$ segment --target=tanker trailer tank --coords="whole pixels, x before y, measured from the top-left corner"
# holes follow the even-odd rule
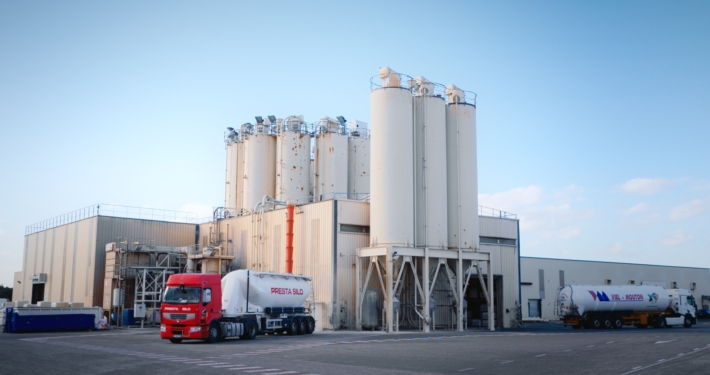
[[[229,273],[222,278],[222,307],[224,316],[236,316],[246,313],[257,313],[264,312],[267,308],[274,309],[283,309],[304,308],[306,300],[311,293],[310,277],[287,274],[260,272],[245,270],[238,270]]]

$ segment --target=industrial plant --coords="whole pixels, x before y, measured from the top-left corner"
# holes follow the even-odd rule
[[[223,133],[226,150],[225,181],[224,201],[208,219],[184,213],[99,204],[26,227],[22,272],[16,272],[12,306],[19,312],[89,307],[112,326],[161,324],[160,307],[169,276],[182,273],[225,274],[236,270],[301,275],[311,278],[306,307],[315,321],[315,330],[451,330],[511,328],[521,327],[525,321],[556,319],[554,301],[566,282],[593,284],[618,283],[630,284],[675,283],[700,295],[710,295],[710,281],[705,268],[695,273],[679,267],[667,267],[661,276],[653,266],[635,265],[633,280],[619,274],[619,265],[599,263],[581,267],[564,261],[521,257],[520,224],[517,215],[478,205],[476,94],[451,84],[445,86],[420,76],[412,77],[385,67],[370,81],[370,122],[327,116],[309,123],[302,115],[279,116],[263,114]]]

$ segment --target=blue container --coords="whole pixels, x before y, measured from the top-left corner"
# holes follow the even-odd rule
[[[135,325],[134,310],[132,309],[125,309],[123,310],[122,321],[122,325],[126,326],[129,325]]]
[[[94,329],[94,322],[95,316],[92,314],[72,314],[50,315],[20,315],[14,312],[7,317],[6,328],[6,332],[25,332],[48,331],[64,330],[85,329]]]

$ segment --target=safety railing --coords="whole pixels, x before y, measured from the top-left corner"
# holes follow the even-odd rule
[[[479,216],[483,216],[503,218],[510,219],[517,219],[517,214],[515,214],[488,207],[483,206],[479,206],[478,212]]]

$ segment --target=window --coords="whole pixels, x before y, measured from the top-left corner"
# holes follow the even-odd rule
[[[610,279],[605,279],[604,284],[605,285],[612,285],[612,280]]]
[[[677,289],[677,282],[673,281],[671,283],[671,289]]]
[[[629,280],[629,285],[635,285],[635,280]]]
[[[497,238],[493,237],[479,237],[479,240],[481,244],[493,244],[506,245],[515,246],[516,244],[516,240],[514,239]]]
[[[192,304],[200,303],[201,288],[197,287],[182,287],[171,286],[166,289],[163,299],[163,302],[169,303]]]
[[[370,232],[370,227],[368,226],[359,225],[347,224],[340,224],[340,232],[347,233],[369,234]]]
[[[539,299],[529,299],[528,302],[528,307],[529,317],[532,318],[540,318],[541,316],[541,300]]]
[[[695,290],[696,286],[696,283],[695,282],[691,282],[690,285],[690,290]]]

